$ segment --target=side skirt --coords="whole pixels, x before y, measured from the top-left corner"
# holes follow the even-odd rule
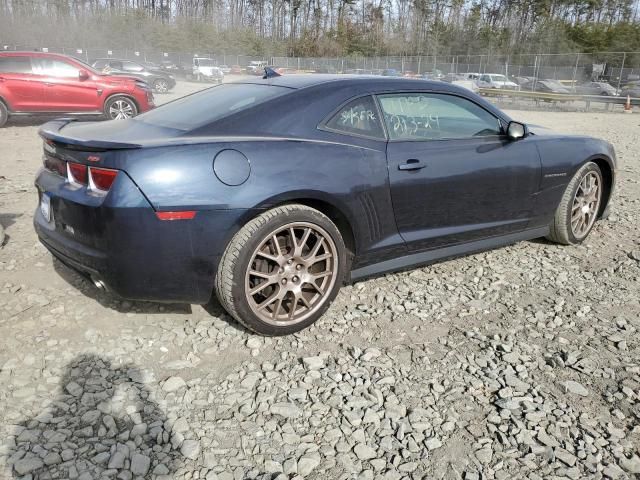
[[[412,254],[362,267],[351,271],[350,280],[354,282],[367,278],[391,272],[408,269],[437,262],[446,259],[497,248],[525,240],[529,240],[546,236],[550,232],[548,227],[531,229],[520,232],[480,240]]]

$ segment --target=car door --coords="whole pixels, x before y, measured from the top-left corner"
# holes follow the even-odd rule
[[[100,100],[95,82],[90,74],[85,78],[81,78],[80,73],[83,69],[78,65],[56,58],[43,57],[36,59],[34,68],[44,83],[45,110],[57,112],[92,112],[100,110]]]
[[[42,105],[44,101],[44,85],[39,76],[34,74],[32,67],[30,56],[22,56],[12,55],[0,57],[0,90],[8,103],[11,110],[21,112],[37,111],[42,109]]]
[[[535,195],[539,188],[541,171],[541,162],[535,145],[531,137],[512,142],[504,135],[501,121],[491,113],[468,98],[444,93],[391,93],[377,96],[388,133],[387,155],[391,194],[397,226],[409,249],[415,251],[442,247],[525,230],[533,213]]]

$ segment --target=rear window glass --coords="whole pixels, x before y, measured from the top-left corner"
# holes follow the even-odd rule
[[[0,57],[0,72],[9,73],[25,73],[29,74],[32,73],[32,69],[30,59],[27,57],[9,56],[11,57]]]
[[[235,84],[231,83],[210,88],[171,102],[138,116],[136,120],[159,126],[187,131],[206,125],[211,122],[254,106],[293,90],[287,88],[269,85],[251,84]]]

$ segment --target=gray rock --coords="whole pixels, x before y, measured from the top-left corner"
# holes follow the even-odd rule
[[[43,467],[44,463],[40,458],[36,457],[27,457],[29,458],[24,458],[14,463],[14,468],[17,473],[22,476],[39,469]]]
[[[146,475],[150,467],[151,460],[148,456],[135,452],[131,457],[131,464],[130,469],[131,473],[135,476],[142,476]]]
[[[83,392],[83,388],[77,383],[73,381],[72,381],[65,386],[65,390],[70,394],[73,396],[77,397],[81,396]]]
[[[432,437],[427,439],[426,439],[424,443],[427,449],[430,450],[434,450],[440,448],[442,445],[441,441],[437,438],[436,437]]]
[[[186,386],[186,382],[180,377],[176,376],[172,376],[167,379],[163,384],[162,389],[166,392],[173,392],[178,390]]]
[[[363,460],[367,460],[372,459],[377,457],[377,453],[375,449],[365,444],[359,443],[354,448],[354,452],[358,458],[358,459]]]
[[[124,468],[124,464],[126,457],[122,451],[116,450],[111,456],[108,463],[108,469],[119,469]]]
[[[324,357],[318,356],[314,356],[316,357],[307,357],[302,359],[303,363],[307,369],[312,370],[318,370],[324,367],[325,361]]]
[[[196,440],[185,440],[182,444],[181,448],[181,452],[184,457],[194,460],[198,457],[200,450],[200,442]]]
[[[281,416],[285,418],[294,418],[299,417],[304,412],[294,404],[289,402],[281,402],[271,405],[269,410],[271,414]]]
[[[634,455],[630,458],[622,457],[619,460],[619,466],[627,472],[633,474],[640,474],[640,458],[638,455]]]
[[[569,380],[562,383],[565,392],[585,397],[589,395],[589,391],[581,384],[575,381]]]
[[[316,452],[311,454],[306,454],[299,458],[297,464],[297,473],[303,477],[309,475],[315,468],[319,466],[320,462],[320,457]]]

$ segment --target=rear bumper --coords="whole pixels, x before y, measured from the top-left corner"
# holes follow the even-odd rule
[[[78,193],[55,181],[57,176],[45,171],[39,175],[36,185],[40,192],[46,192],[51,198],[53,221],[48,223],[37,207],[34,217],[34,227],[41,243],[60,261],[94,280],[101,280],[108,290],[125,299],[203,304],[209,301],[213,290],[218,262],[230,238],[252,212],[245,210],[199,210],[193,220],[163,221],[157,218],[153,209],[125,173],[119,176],[112,190],[101,204],[85,204],[78,202]],[[124,205],[117,205],[124,198],[128,199]],[[120,189],[114,195],[113,189]]]

